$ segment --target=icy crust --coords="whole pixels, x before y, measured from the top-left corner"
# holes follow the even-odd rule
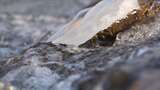
[[[90,39],[100,31],[106,29],[111,26],[114,22],[118,22],[117,21],[127,17],[127,14],[131,13],[133,10],[140,9],[140,7],[138,1],[139,0],[103,0],[100,2],[88,11],[88,12],[84,17],[84,18],[77,20],[79,21],[74,20],[70,23],[64,27],[63,28],[63,29],[53,35],[49,40],[53,43],[57,43],[68,44],[78,46],[84,43]],[[56,39],[55,37],[56,35]]]

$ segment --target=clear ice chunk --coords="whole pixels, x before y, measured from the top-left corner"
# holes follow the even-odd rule
[[[102,0],[88,11],[87,13],[83,18],[76,20],[75,19],[73,20],[62,28],[61,29],[60,31],[59,31],[49,38],[49,41],[53,43],[59,43],[73,45],[78,46],[84,43],[90,39],[100,31],[106,29],[111,26],[114,22],[118,22],[117,21],[127,17],[127,14],[131,13],[133,10],[140,9],[140,7],[138,1],[139,0]]]

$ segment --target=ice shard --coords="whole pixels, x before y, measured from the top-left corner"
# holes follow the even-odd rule
[[[118,22],[117,21],[127,17],[127,15],[133,11],[134,10],[140,9],[140,4],[139,6],[138,0],[103,0],[100,2],[88,11],[86,15],[81,19],[80,18],[77,22],[76,20],[71,21],[68,25],[64,26],[63,29],[56,33],[51,37],[50,37],[49,41],[51,41],[53,43],[57,43],[68,44],[78,46],[84,43],[90,39],[96,34],[100,31],[106,29],[111,26],[114,22]]]

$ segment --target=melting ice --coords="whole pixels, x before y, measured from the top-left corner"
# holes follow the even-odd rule
[[[74,45],[78,46],[84,43],[90,39],[97,33],[100,31],[105,29],[112,25],[113,23],[126,17],[128,16],[126,15],[136,9],[140,9],[140,7],[138,1],[139,0],[103,0],[89,10],[85,16],[81,19],[76,20],[72,20],[69,24],[66,25],[59,31],[52,36],[50,37],[48,41],[54,43],[58,43]]]

